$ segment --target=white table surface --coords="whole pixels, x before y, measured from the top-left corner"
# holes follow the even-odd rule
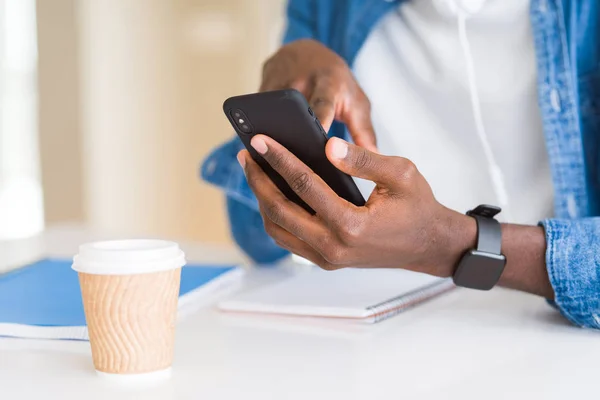
[[[595,398],[599,391],[597,381],[600,368],[600,334],[571,326],[540,298],[499,288],[487,293],[458,289],[453,292],[377,325],[360,325],[346,322],[286,319],[272,317],[224,315],[208,305],[188,316],[178,326],[175,360],[172,379],[153,388],[131,389],[111,385],[97,378],[93,369],[89,344],[85,342],[46,341],[0,338],[0,399],[165,399],[427,399],[504,399],[511,398],[552,399]],[[0,243],[0,271],[43,256],[72,256],[79,243],[108,236],[91,234],[75,228],[52,229],[38,238]],[[239,252],[228,247],[182,244],[191,260],[233,262],[241,260]],[[277,280],[289,272],[284,269],[250,272],[245,288]]]

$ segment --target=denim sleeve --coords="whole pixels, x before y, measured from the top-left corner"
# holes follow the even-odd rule
[[[316,38],[316,22],[317,13],[315,7],[314,0],[288,0],[286,12],[287,22],[283,42],[286,43],[305,38]]]
[[[227,208],[231,233],[234,239],[241,249],[255,262],[261,264],[273,263],[288,255],[287,251],[277,246],[273,239],[269,237],[264,228],[262,218],[258,210],[257,200],[248,185],[242,169],[236,159],[237,154],[243,147],[241,141],[236,137],[213,150],[203,162],[201,168],[201,176],[205,181],[218,187],[223,190],[226,196]]]
[[[566,318],[575,324],[584,327],[600,329],[600,217],[573,220],[550,219],[540,222],[545,229],[547,242],[546,263],[549,277],[555,293],[555,304]]]
[[[290,252],[278,246],[272,238],[266,233],[260,213],[248,205],[233,198],[228,196],[227,199],[227,208],[232,235],[237,244],[255,263],[262,264],[271,264],[287,256]]]

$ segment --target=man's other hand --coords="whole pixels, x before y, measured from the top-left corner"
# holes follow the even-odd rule
[[[317,41],[309,39],[303,39],[288,44],[282,47],[270,58],[265,62],[260,90],[267,91],[294,88],[301,92],[307,99],[314,112],[326,131],[330,128],[333,121],[337,120],[343,122],[347,126],[351,136],[356,144],[372,151],[376,151],[376,141],[371,119],[371,110],[369,101],[364,93],[358,85],[349,67],[341,57]]]

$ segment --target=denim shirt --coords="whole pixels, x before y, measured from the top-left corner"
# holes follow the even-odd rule
[[[555,304],[566,318],[577,325],[600,329],[600,28],[598,24],[600,10],[596,0],[531,0],[530,14],[537,56],[538,96],[554,189],[554,218],[540,221],[545,230],[547,244],[546,263],[549,277],[555,293]],[[323,43],[339,54],[351,67],[359,50],[370,32],[383,15],[399,6],[403,0],[290,0],[287,9],[288,23],[284,43],[303,38],[313,38]],[[202,178],[225,191],[232,234],[237,243],[251,258],[260,263],[272,263],[287,255],[265,232],[255,199],[236,160],[236,154],[242,147],[241,142],[236,137],[213,151],[202,164]],[[328,134],[348,138],[347,132],[341,124],[335,122]]]

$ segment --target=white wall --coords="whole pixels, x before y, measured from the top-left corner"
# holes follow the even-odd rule
[[[253,91],[258,87],[261,62],[275,48],[282,25],[283,0],[230,1],[208,0],[76,0],[80,85],[82,145],[82,199],[85,221],[94,228],[126,233],[170,236],[196,240],[229,241],[223,200],[220,192],[200,182],[198,178],[199,163],[209,150],[233,135],[221,110],[222,101],[228,96]],[[45,186],[54,187],[53,179],[46,179]],[[62,93],[55,93],[57,102]]]
[[[38,100],[36,87],[37,73],[36,19],[35,0],[0,0],[0,239],[9,239],[34,235],[43,229],[44,224],[42,196],[39,168],[37,124],[37,106]]]
[[[42,167],[41,174],[44,191],[45,216],[47,224],[62,223],[67,221],[81,222],[85,219],[81,149],[82,145],[79,51],[79,41],[76,5],[77,0],[37,0],[38,59],[39,129],[40,154]]]

